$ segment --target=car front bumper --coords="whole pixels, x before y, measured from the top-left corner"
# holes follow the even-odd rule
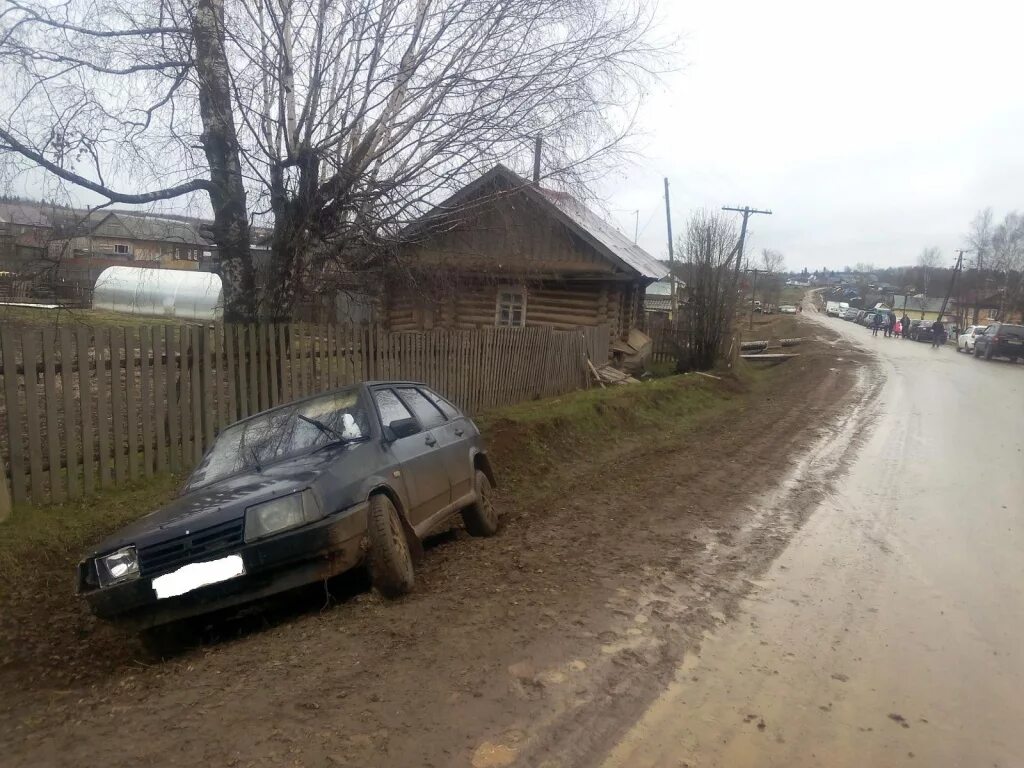
[[[243,604],[287,590],[334,576],[359,565],[364,560],[368,504],[364,502],[306,526],[245,545],[225,555],[241,555],[246,573],[235,578],[201,587],[175,597],[158,599],[152,584],[153,578],[146,577],[82,593],[93,613],[98,617],[136,629],[142,629]]]

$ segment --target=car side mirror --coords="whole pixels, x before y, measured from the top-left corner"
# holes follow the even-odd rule
[[[419,424],[415,418],[410,417],[393,421],[386,427],[385,432],[386,436],[392,441],[417,434],[419,431]]]

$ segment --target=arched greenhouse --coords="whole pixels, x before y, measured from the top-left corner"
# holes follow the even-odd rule
[[[219,320],[223,313],[223,292],[221,278],[214,273],[194,271],[113,266],[106,269],[99,275],[94,288],[92,306],[96,309],[133,314],[203,321]]]

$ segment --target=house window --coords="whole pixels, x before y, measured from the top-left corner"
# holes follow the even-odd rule
[[[991,322],[997,320],[998,310],[994,308],[987,308],[987,317]]]
[[[129,245],[119,243],[114,245],[114,253],[118,255],[129,255]]]
[[[524,289],[500,289],[497,296],[496,317],[496,326],[521,327],[525,326],[526,302],[526,294]]]

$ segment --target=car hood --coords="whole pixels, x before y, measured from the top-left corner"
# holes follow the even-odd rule
[[[242,517],[248,506],[309,487],[327,463],[335,461],[339,458],[339,451],[326,450],[300,456],[267,466],[258,472],[254,469],[228,477],[180,496],[158,509],[121,528],[89,551],[86,556],[95,556],[132,544],[144,546]]]

